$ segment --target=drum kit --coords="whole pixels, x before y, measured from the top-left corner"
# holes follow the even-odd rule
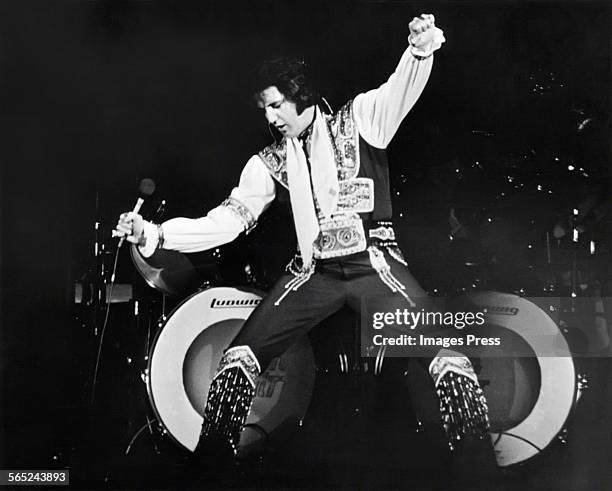
[[[144,258],[133,245],[131,251],[134,265],[148,285],[167,297],[184,298],[167,316],[163,312],[157,324],[159,328],[150,345],[140,377],[147,387],[149,412],[155,415],[154,422],[147,416],[147,427],[182,450],[192,452],[197,444],[208,391],[215,370],[224,350],[263,297],[263,293],[251,287],[215,286],[196,287],[202,280],[186,256],[174,251],[158,251],[150,258]],[[478,375],[489,404],[491,425],[490,434],[499,467],[507,467],[524,463],[541,453],[557,439],[563,441],[567,424],[587,384],[585,377],[578,375],[570,347],[559,327],[542,307],[521,296],[491,291],[473,291],[457,298],[456,308],[469,306],[488,309],[490,321],[486,328],[520,343],[523,354],[526,346],[533,353],[532,357],[486,354],[477,364]],[[238,448],[239,455],[246,456],[261,454],[270,441],[280,441],[299,429],[309,409],[316,377],[320,374],[309,338],[304,337],[280,357],[274,360],[257,381],[255,400]],[[541,352],[541,335],[555,340],[555,356]],[[344,351],[338,355],[340,373],[352,371]],[[125,453],[130,451],[140,431],[132,439]],[[377,357],[376,364],[383,364]]]

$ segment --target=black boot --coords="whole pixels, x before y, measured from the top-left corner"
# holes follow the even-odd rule
[[[467,435],[471,435],[482,438],[486,436],[489,428],[488,409],[485,397],[471,363],[468,358],[451,351],[441,350],[442,356],[435,357],[428,368],[433,379],[440,404],[440,411],[450,448],[454,449],[454,444]]]
[[[493,448],[488,431],[489,427],[488,410],[485,397],[469,359],[454,352],[444,350],[430,364],[429,370],[434,382],[440,405],[440,411],[449,446],[452,451],[451,461],[452,471],[452,479],[455,485],[453,489],[490,489],[491,483],[497,478],[498,470],[494,455]]]
[[[255,382],[260,372],[260,368],[256,358],[248,346],[239,346],[228,349],[221,360],[216,374],[211,384],[205,409],[201,434],[194,455],[199,464],[211,469],[230,466],[235,457],[241,433],[248,416],[254,396]]]

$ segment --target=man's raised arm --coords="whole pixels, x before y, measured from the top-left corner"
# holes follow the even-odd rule
[[[433,61],[433,52],[438,49],[445,40],[442,31],[436,27],[433,15],[424,14],[412,20],[409,25],[408,47],[404,53],[395,71],[384,84],[378,88],[358,95],[353,102],[353,108],[358,129],[362,137],[371,145],[378,148],[386,148],[394,135],[403,119],[421,95],[430,74]]]

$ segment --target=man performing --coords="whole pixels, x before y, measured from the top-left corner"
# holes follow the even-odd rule
[[[175,218],[156,226],[133,212],[121,214],[116,230],[138,246],[144,256],[149,256],[159,247],[188,253],[210,249],[231,241],[256,225],[258,217],[279,194],[288,192],[300,253],[287,265],[287,270],[246,322],[224,354],[210,388],[205,412],[200,444],[205,446],[213,442],[235,451],[254,396],[255,381],[271,360],[284,352],[302,335],[346,304],[358,312],[364,295],[386,295],[399,309],[414,307],[427,296],[409,271],[395,240],[392,219],[388,164],[385,150],[402,121],[422,93],[432,68],[433,54],[445,40],[432,15],[423,15],[410,21],[408,45],[394,73],[379,88],[358,95],[333,114],[325,114],[319,104],[321,99],[306,77],[303,63],[295,59],[281,58],[264,63],[257,74],[256,101],[279,140],[250,158],[242,172],[239,184],[222,204],[199,219]],[[468,358],[438,356],[427,363],[440,403],[442,422],[452,448],[467,437],[481,439],[487,436],[488,423],[486,402]]]

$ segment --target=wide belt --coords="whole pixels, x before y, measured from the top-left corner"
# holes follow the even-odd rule
[[[371,245],[382,247],[397,246],[393,225],[391,221],[369,221],[363,220],[356,214],[345,214],[320,221],[321,231],[314,245],[314,259],[326,259],[345,256],[364,251]]]
[[[300,256],[296,255],[285,269],[294,276],[285,284],[285,291],[275,303],[278,307],[284,298],[297,290],[308,281],[315,271],[317,262],[361,253],[366,251],[372,267],[392,292],[402,295],[412,307],[417,306],[406,292],[406,288],[394,275],[383,251],[400,263],[408,266],[396,242],[392,222],[388,221],[364,221],[356,214],[343,214],[330,219],[320,220],[321,233],[314,245],[314,255],[315,261],[310,263],[309,268],[304,268]]]

